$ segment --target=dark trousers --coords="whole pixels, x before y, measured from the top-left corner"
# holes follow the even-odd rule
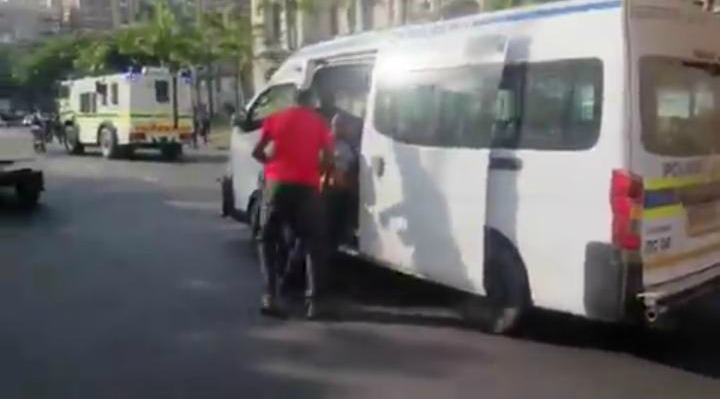
[[[325,282],[324,273],[326,272],[328,253],[326,241],[326,229],[323,203],[317,189],[309,186],[273,182],[267,181],[263,194],[263,205],[261,210],[260,261],[264,276],[265,294],[273,296],[277,295],[277,280],[279,271],[284,269],[280,263],[287,260],[280,256],[279,247],[282,243],[283,227],[286,222],[300,239],[309,256],[306,268],[306,285],[305,298],[310,299],[316,299],[324,294]]]
[[[340,188],[328,188],[324,194],[326,201],[327,213],[329,221],[329,237],[331,241],[331,246],[334,250],[341,244],[346,244],[348,239],[350,238],[357,224],[356,218],[357,212],[357,195],[348,189]]]

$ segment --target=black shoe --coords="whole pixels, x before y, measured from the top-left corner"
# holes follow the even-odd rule
[[[282,317],[283,315],[281,309],[277,305],[275,298],[269,295],[264,295],[262,298],[260,311],[262,315],[273,317]]]
[[[332,320],[334,316],[327,302],[311,299],[307,299],[305,303],[305,315],[306,319],[311,320]]]

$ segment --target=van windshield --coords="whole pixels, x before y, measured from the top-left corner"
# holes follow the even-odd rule
[[[641,85],[641,95],[642,141],[647,151],[660,155],[671,156],[694,156],[720,153],[720,136],[716,128],[720,123],[720,69],[717,64],[684,60],[666,57],[646,57],[640,62]]]

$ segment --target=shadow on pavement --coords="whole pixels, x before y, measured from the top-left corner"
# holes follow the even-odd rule
[[[113,160],[108,160],[108,162],[141,162],[165,164],[191,164],[195,163],[212,164],[221,164],[227,162],[228,158],[228,152],[224,150],[196,149],[185,147],[183,156],[176,160],[166,160],[158,149],[143,149],[134,151],[130,157],[123,157]],[[52,158],[59,158],[63,157],[101,159],[102,155],[99,149],[90,148],[80,155],[68,155],[64,150],[57,146],[50,147],[47,157]]]
[[[383,397],[453,397],[456,373],[464,375],[468,397],[501,397],[502,373],[514,374],[513,368],[538,350],[503,338],[480,337],[465,331],[454,339],[445,339],[450,329],[458,328],[457,319],[441,314],[414,312],[418,308],[450,309],[457,298],[455,293],[374,267],[347,261],[337,273],[337,289],[350,301],[362,305],[346,313],[348,323],[279,322],[262,318],[258,313],[260,272],[247,244],[247,232],[233,222],[210,216],[206,210],[168,205],[179,194],[149,183],[126,179],[56,178],[42,208],[27,218],[12,211],[0,211],[0,315],[0,398],[134,398],[171,399],[376,397],[388,387]],[[603,326],[571,320],[555,320],[542,317],[523,340],[636,354],[632,346],[614,344],[616,335],[604,336]],[[702,352],[694,344],[685,344],[692,354],[678,353],[673,345],[662,346],[667,351],[640,350],[638,356],[708,376],[717,376],[716,352]],[[547,377],[521,373],[505,377],[514,393],[524,388],[514,380],[522,378],[538,381]],[[219,192],[210,188],[192,196],[216,198]],[[565,371],[563,359],[554,361],[556,379]],[[516,363],[501,363],[508,352],[515,352]],[[439,328],[412,328],[416,325],[431,325]],[[373,328],[376,322],[388,326]]]
[[[720,378],[720,344],[717,338],[720,334],[720,295],[703,303],[697,303],[677,315],[678,321],[675,329],[670,331],[655,330],[638,326],[599,323],[568,315],[539,310],[531,312],[516,339],[572,348],[582,348],[629,354],[636,357],[711,378]],[[411,325],[470,330],[474,329],[461,319],[455,308],[463,298],[463,294],[353,259],[343,259],[335,268],[334,293],[340,300],[332,320],[339,322],[363,322],[393,325]]]

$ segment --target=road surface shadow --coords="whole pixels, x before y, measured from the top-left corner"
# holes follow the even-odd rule
[[[720,345],[717,339],[720,334],[720,298],[716,297],[705,302],[694,304],[675,315],[678,321],[674,329],[668,331],[635,326],[600,323],[569,315],[540,310],[533,310],[513,338],[566,347],[591,349],[610,352],[624,353],[657,363],[712,378],[720,378]],[[477,328],[463,321],[457,310],[466,294],[378,267],[355,259],[345,258],[333,265],[334,278],[332,284],[335,303],[332,320],[336,322],[364,322],[394,325],[413,325],[472,330]],[[299,315],[300,311],[296,306],[293,312]]]
[[[159,150],[153,149],[142,149],[134,151],[130,157],[123,157],[113,160],[109,160],[109,162],[130,162],[163,163],[170,164],[174,163],[183,164],[191,164],[195,163],[204,164],[222,164],[228,161],[227,151],[223,151],[203,149],[194,149],[185,147],[183,155],[177,160],[169,160],[163,157]],[[66,157],[99,159],[103,157],[99,149],[89,148],[81,155],[69,155],[61,148],[57,146],[52,146],[48,151],[47,157],[52,158]]]

